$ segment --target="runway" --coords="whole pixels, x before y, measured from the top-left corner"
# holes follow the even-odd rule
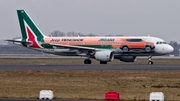
[[[137,65],[139,64],[133,65],[132,64],[126,65],[117,65],[119,64],[112,65],[106,64],[108,65],[99,65],[101,64],[97,65],[44,65],[46,64],[38,65],[2,65],[1,63],[0,67],[0,71],[6,71],[23,70],[108,70],[125,71],[137,71],[141,70],[148,71],[180,71],[180,65]]]

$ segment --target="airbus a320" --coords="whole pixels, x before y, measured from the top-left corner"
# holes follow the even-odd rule
[[[84,60],[84,64],[90,64],[92,63],[91,58],[95,59],[101,63],[99,64],[107,64],[107,62],[110,62],[114,60],[112,59],[118,59],[121,61],[128,62],[132,62],[136,61],[137,56],[147,56],[149,57],[148,62],[148,64],[153,64],[152,57],[152,56],[156,56],[165,55],[170,53],[174,50],[172,46],[168,45],[163,39],[155,37],[147,36],[131,36],[109,37],[58,37],[49,37],[43,34],[28,15],[25,10],[17,10],[17,13],[21,31],[22,35],[22,39],[7,40],[21,45],[28,48],[33,49],[44,52],[57,55],[70,56],[82,56],[87,58]]]

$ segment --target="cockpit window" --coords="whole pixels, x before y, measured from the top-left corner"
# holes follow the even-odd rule
[[[156,42],[156,44],[165,44],[167,43],[163,41],[160,41]]]
[[[163,42],[163,44],[166,44],[166,42]]]

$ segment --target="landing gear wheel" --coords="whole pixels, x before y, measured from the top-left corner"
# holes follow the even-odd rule
[[[150,52],[151,51],[151,47],[150,46],[146,46],[145,49],[146,52]]]
[[[125,46],[122,48],[123,52],[128,52],[129,50],[127,46]]]
[[[151,54],[148,58],[149,61],[148,62],[149,65],[153,65],[152,57]]]
[[[153,64],[153,61],[148,61],[148,64],[151,65]]]
[[[93,62],[89,59],[85,59],[84,62],[84,64],[91,64]]]
[[[100,61],[100,64],[106,64],[108,63],[104,61]]]

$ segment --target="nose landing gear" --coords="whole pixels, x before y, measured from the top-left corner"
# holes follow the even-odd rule
[[[148,62],[149,65],[152,65],[153,63],[151,54],[148,58],[149,61]]]

